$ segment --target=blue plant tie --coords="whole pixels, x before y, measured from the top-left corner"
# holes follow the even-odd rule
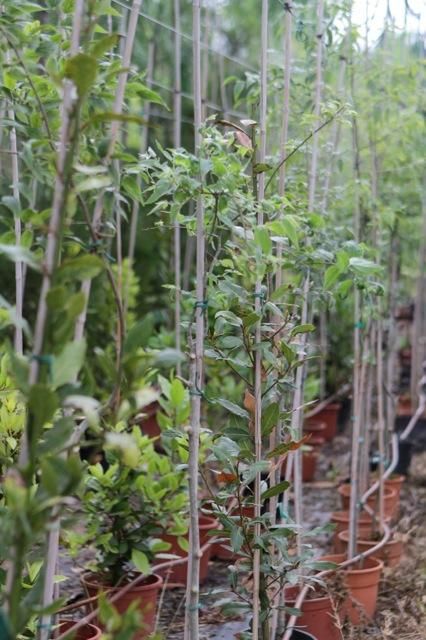
[[[365,327],[365,323],[363,321],[359,321],[354,324],[354,328],[364,329]]]

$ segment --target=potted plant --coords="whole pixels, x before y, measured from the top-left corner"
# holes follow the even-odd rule
[[[142,628],[133,638],[140,640],[148,636],[154,630],[157,598],[163,582],[162,577],[152,572],[151,564],[158,553],[168,550],[168,546],[161,538],[168,531],[184,535],[187,528],[185,517],[187,503],[185,470],[175,468],[168,456],[157,453],[150,438],[141,434],[139,427],[134,427],[131,433],[126,432],[126,424],[118,424],[106,437],[106,456],[108,464],[106,470],[99,464],[88,466],[82,497],[82,507],[86,520],[86,530],[83,536],[74,537],[74,542],[88,544],[95,550],[95,559],[87,565],[87,571],[82,578],[83,585],[91,597],[102,592],[112,593],[139,573],[145,574],[147,579],[113,603],[119,613],[125,613],[134,600],[139,601],[139,608],[142,618]]]

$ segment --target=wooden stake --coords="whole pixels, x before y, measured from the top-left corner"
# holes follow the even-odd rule
[[[174,0],[174,25],[175,29],[174,44],[174,78],[175,84],[174,89],[173,112],[174,117],[173,136],[175,150],[181,146],[182,109],[181,48],[181,43],[180,0]],[[181,352],[181,248],[181,234],[179,221],[174,221],[174,262],[175,284],[175,347],[177,351]],[[179,360],[176,369],[177,376],[181,376],[181,365]]]
[[[127,83],[129,69],[131,62],[136,31],[142,0],[133,0],[129,20],[128,28],[124,46],[122,65],[124,71],[120,74],[117,85],[113,109],[114,113],[120,115],[123,109],[125,88]],[[75,340],[83,339],[92,279],[87,279],[82,284],[81,291],[84,293],[86,302],[84,309],[78,318],[76,324],[74,336]],[[96,201],[92,221],[92,227],[96,233],[98,233],[104,209],[104,200],[105,190],[102,189]],[[112,155],[117,141],[120,125],[120,121],[113,121],[110,129],[108,149],[104,162],[107,166],[110,164]]]
[[[23,355],[23,312],[24,290],[23,264],[20,260],[15,263],[15,299],[16,313],[15,322],[14,345],[15,350],[18,355]],[[11,156],[13,196],[17,204],[19,211],[20,209],[19,172],[18,150],[16,130],[13,125],[10,130],[10,146]],[[14,216],[15,238],[16,247],[21,245],[21,233],[22,231],[20,213]],[[15,122],[15,114],[13,108],[8,109],[9,120]]]
[[[259,124],[260,136],[258,158],[258,163],[264,163],[266,154],[267,89],[267,58],[268,36],[268,11],[269,5],[268,0],[262,0],[261,29],[261,59],[260,82],[260,105]],[[255,408],[254,424],[255,432],[255,458],[256,464],[262,460],[262,431],[261,427],[262,409],[262,354],[261,349],[257,348],[255,354],[255,375],[254,386]],[[253,561],[253,605],[252,636],[253,640],[258,640],[260,623],[260,595],[261,573],[261,549],[255,546]],[[257,220],[258,227],[263,225],[263,216],[262,203],[265,192],[265,175],[263,171],[258,177],[257,186],[258,207]],[[254,483],[254,518],[259,519],[261,515],[261,475],[260,470],[256,475]],[[255,311],[260,317],[262,313],[262,281],[259,277],[256,283],[255,292]],[[255,334],[255,342],[258,347],[261,343],[261,319],[256,323]],[[256,522],[254,530],[254,536],[260,536],[261,532],[260,522]]]
[[[198,493],[199,463],[199,443],[201,416],[201,402],[203,374],[204,343],[205,267],[204,204],[202,196],[199,196],[196,203],[196,294],[195,317],[195,349],[191,343],[191,427],[189,433],[189,460],[188,464],[190,513],[189,544],[184,640],[199,640],[199,580],[200,558],[199,516]],[[195,151],[199,156],[201,144],[202,106],[201,61],[201,0],[193,0],[193,61],[194,129]]]

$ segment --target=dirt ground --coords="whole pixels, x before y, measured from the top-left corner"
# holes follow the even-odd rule
[[[377,613],[374,621],[363,628],[344,628],[343,640],[426,640],[426,452],[413,457],[410,475],[403,487],[401,498],[401,515],[398,529],[407,539],[403,560],[397,569],[385,571],[381,582]],[[339,497],[336,490],[337,478],[347,478],[349,459],[349,444],[346,436],[338,436],[324,451],[321,455],[315,483],[304,485],[304,502],[303,515],[306,526],[310,528],[327,523],[331,512],[340,509]],[[207,583],[202,586],[200,616],[200,640],[233,640],[237,632],[247,628],[247,621],[240,618],[226,619],[215,603],[229,594],[228,573],[228,563],[214,560],[211,564]],[[185,594],[183,589],[169,589],[164,592],[160,612],[160,628],[165,640],[181,640],[183,636]],[[61,563],[61,573],[68,577],[64,591],[71,597],[77,598],[81,591],[79,577],[89,553],[88,549],[78,564],[69,561],[64,553]],[[318,556],[330,548],[328,534],[315,539]],[[336,482],[330,481],[330,477],[334,477]]]

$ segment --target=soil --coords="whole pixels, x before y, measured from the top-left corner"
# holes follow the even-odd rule
[[[377,613],[373,621],[366,621],[362,628],[348,627],[343,629],[343,640],[425,640],[426,618],[426,453],[418,453],[413,456],[410,476],[401,489],[401,513],[398,531],[406,540],[405,553],[400,566],[395,569],[385,569],[381,583]],[[304,499],[303,514],[308,528],[327,524],[331,512],[340,508],[340,497],[337,492],[337,485],[348,475],[349,447],[347,436],[336,436],[333,442],[323,447],[316,475],[316,482],[304,485]],[[211,561],[208,581],[201,587],[200,628],[200,640],[234,640],[235,634],[248,628],[247,620],[242,617],[226,618],[220,610],[220,600],[230,595],[228,576],[230,561]],[[164,592],[159,621],[165,640],[179,640],[183,639],[185,589],[168,589]],[[61,564],[61,573],[68,577],[64,591],[75,599],[82,596],[79,576],[85,563],[90,557],[90,551],[86,550],[81,556],[78,568],[63,556]],[[319,556],[330,551],[330,533],[315,537],[314,543]],[[341,593],[341,584],[337,578],[336,593]]]

